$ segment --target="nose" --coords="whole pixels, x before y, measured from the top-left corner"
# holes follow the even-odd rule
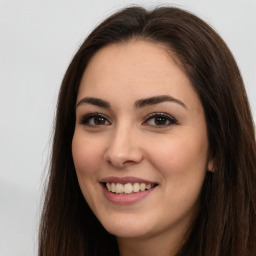
[[[141,162],[143,158],[143,153],[141,149],[141,146],[139,138],[139,134],[133,129],[126,127],[117,127],[112,133],[109,139],[109,142],[104,154],[104,158],[106,162],[116,168],[122,169],[123,168],[132,165],[137,164]]]

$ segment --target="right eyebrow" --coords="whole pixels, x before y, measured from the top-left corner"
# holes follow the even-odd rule
[[[110,108],[110,104],[107,102],[103,100],[102,99],[89,97],[86,97],[82,99],[76,104],[76,108],[77,107],[83,104],[90,104],[104,108]]]

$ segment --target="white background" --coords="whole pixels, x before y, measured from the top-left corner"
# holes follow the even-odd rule
[[[141,4],[148,7],[166,3],[187,9],[195,13],[213,26],[227,42],[237,61],[244,79],[254,115],[256,121],[256,17],[256,0],[204,0],[162,1],[82,0],[69,1],[63,0],[0,0],[0,146],[0,256],[29,256],[36,255],[37,249],[37,235],[43,184],[45,178],[50,149],[50,140],[58,90],[64,73],[70,60],[85,37],[97,24],[114,11],[129,4]]]

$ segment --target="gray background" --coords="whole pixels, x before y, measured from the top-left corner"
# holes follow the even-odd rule
[[[192,11],[209,23],[217,30],[230,47],[238,63],[244,79],[254,115],[256,121],[256,78],[255,74],[256,60],[256,0],[219,0],[155,1],[101,0],[85,1],[47,0],[42,1],[30,0],[0,0],[0,84],[1,88],[0,99],[0,199],[0,256],[29,256],[36,255],[37,247],[37,236],[42,194],[50,151],[52,126],[58,90],[64,73],[71,58],[85,37],[93,27],[114,11],[129,4],[141,4],[148,7],[168,3]]]

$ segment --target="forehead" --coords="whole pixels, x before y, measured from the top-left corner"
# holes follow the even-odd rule
[[[169,51],[165,45],[146,41],[132,41],[122,44],[111,44],[99,50],[91,59],[83,75],[80,85],[78,99],[85,96],[96,97],[106,97],[110,96],[116,99],[133,97],[137,98],[150,97],[161,94],[170,95],[182,99],[187,96],[192,96],[198,98],[188,78],[179,65],[174,55]]]
[[[85,71],[85,77],[96,75],[96,77],[100,79],[99,72],[107,78],[109,73],[112,80],[123,74],[127,76],[129,71],[135,75],[139,75],[136,79],[140,78],[143,79],[145,73],[148,77],[150,74],[154,76],[162,71],[161,75],[164,76],[169,66],[174,64],[174,54],[171,57],[170,51],[165,45],[142,40],[133,40],[135,41],[124,42],[126,43],[111,44],[106,46],[97,51],[90,61]],[[132,77],[127,77],[127,79],[131,79]],[[136,72],[140,72],[139,74]]]

